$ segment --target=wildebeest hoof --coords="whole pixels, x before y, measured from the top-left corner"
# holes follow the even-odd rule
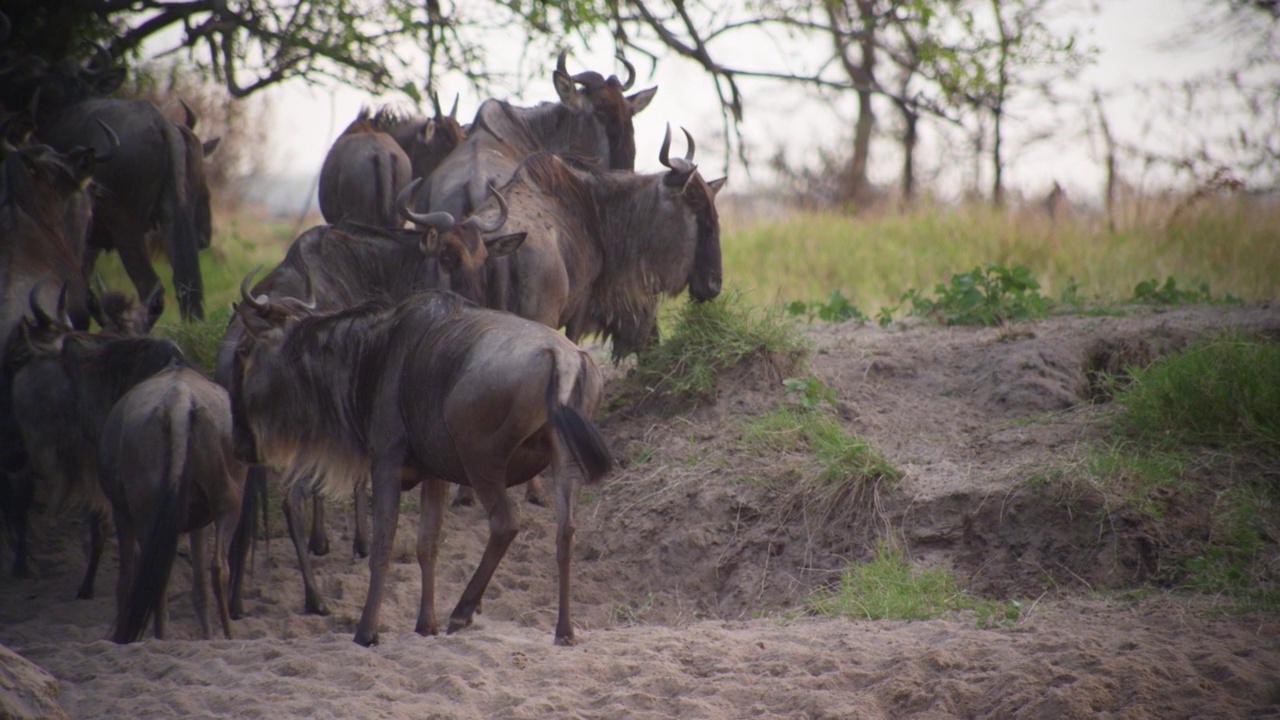
[[[353,543],[353,551],[356,556],[361,559],[367,558],[370,553],[370,546],[368,541],[358,537]]]
[[[308,614],[322,616],[328,616],[330,612],[323,600],[309,598],[306,603],[305,613]]]
[[[433,624],[419,623],[415,628],[415,632],[421,636],[437,636],[439,632],[438,624]]]
[[[557,636],[555,639],[555,645],[560,646],[572,646],[576,645],[576,640],[573,634],[570,634],[566,636]]]
[[[474,505],[474,498],[470,494],[464,495],[460,493],[452,500],[451,507],[470,507]]]
[[[309,542],[308,547],[310,554],[317,556],[324,556],[328,554],[330,550],[328,540],[314,540],[314,539]]]
[[[376,632],[366,634],[359,630],[358,629],[353,639],[355,643],[365,647],[371,647],[378,644],[378,635]]]
[[[472,624],[472,618],[451,618],[447,630],[447,634],[452,634],[457,631],[466,628]]]

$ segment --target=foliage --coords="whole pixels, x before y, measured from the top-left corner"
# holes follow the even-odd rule
[[[812,375],[804,378],[785,378],[782,383],[788,395],[795,396],[800,407],[806,410],[816,410],[820,402],[826,402],[831,408],[836,409],[837,405],[834,391]]]
[[[793,316],[805,316],[808,322],[812,322],[816,319],[832,322],[844,322],[851,319],[863,321],[869,319],[837,289],[830,292],[826,302],[816,301],[806,303],[802,301],[793,301],[787,305],[787,312]]]
[[[842,574],[838,583],[830,589],[816,593],[808,602],[812,611],[823,616],[842,616],[868,620],[921,620],[964,611],[973,612],[980,627],[995,627],[1014,623],[1023,617],[1023,607],[1018,601],[992,602],[971,598],[961,589],[950,574],[943,570],[913,567],[901,549],[882,540],[877,543],[876,555],[868,562],[850,565]]]
[[[935,288],[935,298],[929,298],[914,289],[908,290],[902,297],[903,304],[910,304],[909,315],[935,318],[948,325],[978,324],[990,325],[1045,316],[1053,306],[1053,301],[1039,293],[1040,285],[1026,265],[1018,264],[1011,269],[1001,265],[987,263],[968,272],[953,275],[949,286],[940,283]],[[891,317],[892,310],[878,315],[881,326],[886,325]]]
[[[872,443],[864,437],[850,434],[831,416],[809,410],[796,411],[788,408],[780,408],[749,421],[744,427],[744,439],[747,445],[757,451],[784,451],[801,448],[811,451],[817,458],[819,465],[816,481],[822,487],[837,488],[848,483],[874,483],[882,481],[896,481],[902,477],[901,471],[892,466]]]
[[[1208,282],[1201,283],[1198,290],[1184,290],[1178,287],[1174,278],[1170,275],[1162,286],[1156,279],[1145,280],[1137,284],[1134,291],[1134,299],[1140,302],[1161,305],[1168,305],[1207,302],[1211,299]]]
[[[1115,397],[1121,410],[1116,424],[1119,430],[1146,445],[1199,445],[1235,450],[1249,449],[1280,456],[1280,344],[1244,335],[1237,332],[1196,342],[1181,352],[1165,358],[1143,370],[1135,370],[1129,386]]]
[[[716,374],[750,356],[782,358],[787,365],[796,364],[808,350],[792,324],[785,320],[775,307],[759,311],[746,304],[741,291],[728,289],[713,301],[684,304],[677,313],[668,337],[638,354],[635,371],[630,377],[631,382],[643,388],[661,390],[666,396],[696,403],[714,397]]]

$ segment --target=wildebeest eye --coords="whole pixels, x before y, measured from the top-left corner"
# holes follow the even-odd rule
[[[441,265],[447,270],[451,272],[457,269],[461,263],[461,259],[459,255],[456,251],[447,250],[441,253],[440,260]]]

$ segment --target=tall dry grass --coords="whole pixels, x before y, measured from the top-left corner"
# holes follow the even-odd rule
[[[731,211],[725,213],[722,245],[726,280],[760,303],[821,300],[837,289],[868,315],[898,304],[903,293],[912,287],[930,295],[936,285],[950,283],[951,276],[987,262],[1007,266],[1026,264],[1042,285],[1041,294],[1057,298],[1073,284],[1080,299],[1110,302],[1132,299],[1136,285],[1144,280],[1173,278],[1180,288],[1198,288],[1207,281],[1214,299],[1230,293],[1248,302],[1280,298],[1280,203],[1243,197],[1209,198],[1181,210],[1171,201],[1163,213],[1146,208],[1143,220],[1129,221],[1113,232],[1098,214],[1065,211],[1052,218],[1037,205],[1002,212],[983,205],[923,208],[913,211],[857,217],[828,212],[789,213],[769,220],[751,220]]]
[[[1280,202],[1235,196],[1205,199],[1188,207],[1169,200],[1163,207],[1148,197],[1140,219],[1126,219],[1114,233],[1099,215],[1067,211],[1052,219],[1037,205],[1001,212],[982,205],[935,207],[864,217],[825,212],[787,212],[769,219],[751,219],[727,201],[721,218],[725,284],[739,291],[742,301],[758,307],[797,300],[821,301],[836,289],[872,318],[881,308],[897,306],[903,293],[913,288],[931,296],[935,286],[986,262],[1004,265],[1026,264],[1041,283],[1043,296],[1056,298],[1074,284],[1079,299],[1115,302],[1133,299],[1136,284],[1145,280],[1173,278],[1179,288],[1196,289],[1207,282],[1214,299],[1230,294],[1249,302],[1280,299]],[[239,280],[256,265],[275,266],[300,228],[291,221],[270,219],[251,210],[216,211],[213,247],[201,255],[206,295],[206,312],[215,319],[237,300]],[[99,259],[98,268],[110,287],[132,288],[113,254]],[[162,325],[178,323],[176,303],[169,289]],[[161,258],[156,268],[168,289],[172,275]]]

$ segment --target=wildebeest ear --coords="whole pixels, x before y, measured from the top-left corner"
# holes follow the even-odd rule
[[[527,232],[523,231],[517,233],[505,235],[484,241],[489,257],[502,257],[510,254],[518,249],[523,243],[527,236]]]
[[[568,74],[556,70],[553,74],[553,82],[558,95],[562,103],[570,107],[577,107],[581,102],[582,95],[577,89],[573,80]]]
[[[207,141],[202,144],[202,153],[204,157],[207,157],[213,153],[217,148],[220,142],[221,137],[216,137]]]
[[[709,188],[710,188],[714,196],[724,188],[727,183],[727,176],[718,179],[706,182]]]
[[[655,95],[658,88],[654,87],[638,92],[626,97],[626,99],[630,107],[632,115],[638,114],[646,108],[650,103]]]
[[[423,127],[421,135],[423,143],[429,143],[436,131],[436,124],[434,119],[428,119]]]

